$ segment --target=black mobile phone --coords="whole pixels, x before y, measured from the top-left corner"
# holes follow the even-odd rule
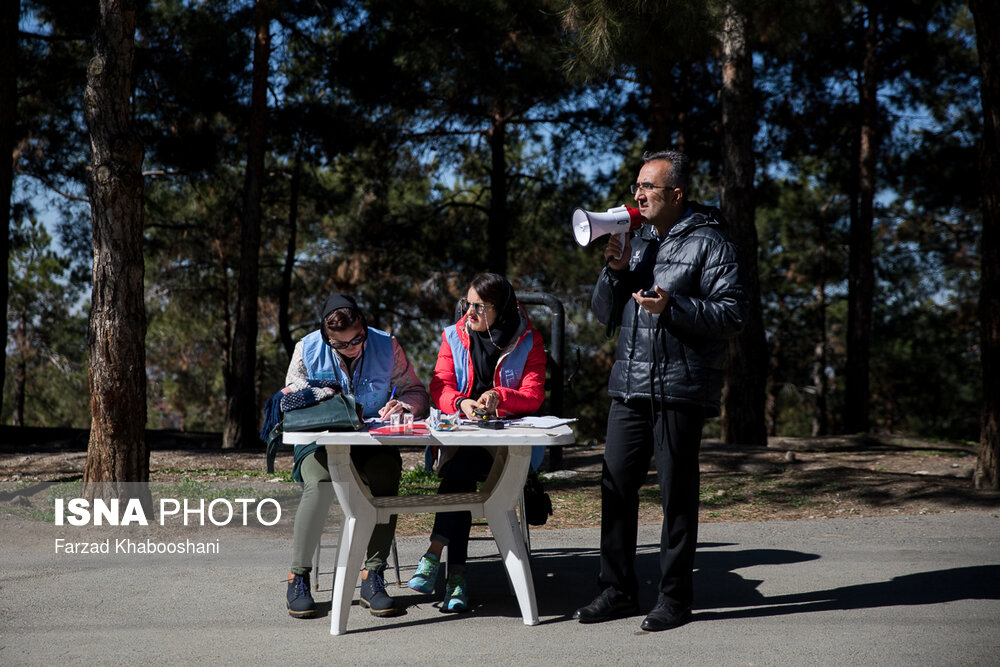
[[[650,290],[646,290],[642,292],[641,296],[645,297],[646,298],[656,298],[658,295],[654,288]]]
[[[481,420],[476,422],[479,428],[489,429],[494,430],[499,430],[505,428],[505,423],[501,420]]]

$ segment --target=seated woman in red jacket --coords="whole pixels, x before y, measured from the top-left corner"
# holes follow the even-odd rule
[[[543,403],[546,359],[541,335],[533,327],[526,313],[518,302],[511,283],[498,274],[484,273],[474,278],[461,305],[464,313],[455,326],[446,327],[430,387],[431,400],[438,409],[447,414],[462,412],[467,419],[477,418],[476,412],[503,417],[533,414]],[[444,545],[449,547],[447,587],[442,610],[458,612],[468,609],[465,569],[472,514],[465,512],[438,512],[432,531],[430,547],[418,564],[417,573],[407,582],[410,588],[425,593],[432,592]],[[444,447],[438,463],[438,475],[442,480],[437,493],[473,492],[477,483],[485,480],[493,463],[493,447]]]

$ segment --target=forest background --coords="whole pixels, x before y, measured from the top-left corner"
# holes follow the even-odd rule
[[[294,342],[317,326],[319,304],[331,290],[355,293],[372,326],[390,331],[401,341],[422,378],[428,381],[444,326],[472,276],[487,269],[508,275],[518,291],[554,294],[565,308],[563,412],[578,417],[579,441],[601,441],[614,343],[589,311],[590,294],[602,263],[602,242],[580,249],[569,230],[573,208],[600,210],[626,203],[644,149],[678,148],[694,158],[693,199],[722,206],[749,268],[752,308],[747,330],[731,344],[722,416],[706,428],[729,443],[763,445],[768,437],[876,432],[996,444],[996,392],[981,378],[997,339],[995,263],[984,259],[984,214],[996,131],[981,103],[981,54],[987,12],[954,1],[665,2],[580,0],[391,0],[66,2],[4,0],[0,126],[14,158],[0,180],[10,201],[3,424],[92,428],[90,479],[101,477],[100,447],[131,451],[128,468],[103,473],[121,479],[149,476],[143,429],[222,431],[226,447],[256,447],[263,402],[281,386]],[[551,351],[550,309],[528,306]],[[997,485],[996,454],[980,479]]]

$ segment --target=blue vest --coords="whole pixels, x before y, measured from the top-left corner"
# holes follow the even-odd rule
[[[493,377],[488,379],[491,384],[499,374],[499,386],[507,388],[518,388],[522,379],[524,367],[533,344],[533,335],[522,335],[521,339],[512,351],[501,356]],[[471,389],[472,374],[471,369],[471,355],[468,349],[463,345],[456,329],[456,325],[451,325],[445,329],[444,334],[452,351],[457,386],[462,393],[468,393]]]
[[[369,327],[364,345],[363,358],[356,367],[353,378],[349,378],[335,357],[336,353],[323,339],[322,330],[313,331],[302,339],[303,346],[302,350],[303,360],[310,379],[330,379],[338,381],[346,390],[353,394],[357,402],[363,406],[365,418],[378,416],[378,411],[388,402],[392,387],[391,382],[394,360],[392,337],[385,332]]]
[[[519,388],[525,365],[533,344],[533,335],[523,335],[513,350],[501,356],[491,382],[499,374],[499,386],[507,388]],[[468,394],[471,389],[471,354],[462,343],[457,331],[457,325],[451,325],[444,330],[445,338],[451,348],[457,386],[462,393]],[[532,448],[531,470],[536,470],[544,459],[545,445],[537,445]]]

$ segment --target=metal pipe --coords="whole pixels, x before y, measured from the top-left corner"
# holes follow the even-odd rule
[[[517,299],[521,304],[534,305],[542,305],[548,307],[552,314],[550,334],[550,348],[548,358],[549,377],[550,383],[549,389],[550,407],[552,413],[556,416],[563,416],[565,313],[562,302],[554,295],[542,292],[520,292]],[[562,446],[552,446],[549,452],[549,462],[552,469],[557,470],[562,468]]]

